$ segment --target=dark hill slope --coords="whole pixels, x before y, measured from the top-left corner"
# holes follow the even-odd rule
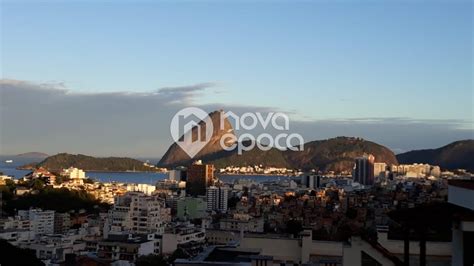
[[[43,167],[50,170],[59,170],[71,167],[76,167],[88,171],[134,171],[154,171],[154,168],[145,166],[143,162],[132,158],[116,157],[106,157],[102,158],[89,156],[80,154],[75,155],[73,154],[62,153],[49,157],[34,166],[36,167]]]
[[[415,163],[425,163],[437,165],[444,169],[457,169],[461,168],[474,172],[474,139],[465,140],[457,141],[436,149],[415,150],[396,155],[400,163],[408,164]]]

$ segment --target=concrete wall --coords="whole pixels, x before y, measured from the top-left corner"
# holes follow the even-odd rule
[[[343,244],[342,242],[322,241],[312,241],[310,252],[311,255],[333,256],[338,256],[342,257],[343,255]]]
[[[297,263],[301,261],[301,250],[300,239],[283,238],[255,237],[249,236],[245,236],[241,241],[240,246],[241,248],[260,249],[262,250],[261,255],[273,256],[274,260],[283,261],[289,261]]]
[[[364,241],[360,240],[360,238],[352,238],[350,246],[344,246],[343,265],[358,266],[362,266],[362,251],[363,251],[376,260],[384,266],[394,266],[396,265],[368,243]]]
[[[218,244],[228,244],[231,242],[240,240],[240,236],[239,232],[228,231],[218,230],[206,230],[205,235],[206,233],[206,238],[209,243]]]
[[[165,233],[162,237],[162,247],[161,245],[162,251],[161,249],[162,254],[172,254],[177,248],[177,236],[174,234],[169,234]]]
[[[138,251],[137,255],[139,256],[148,255],[154,253],[154,241],[147,241],[149,242],[145,242],[140,245]]]
[[[243,237],[240,247],[244,248],[261,249],[262,251],[261,255],[273,256],[275,261],[289,261],[297,263],[307,263],[310,261],[310,257],[318,256],[343,257],[343,242],[321,241],[313,241],[311,231],[304,231],[302,239],[282,238],[274,237],[276,238],[268,238],[256,236],[252,237],[252,235]]]
[[[426,241],[426,256],[451,256],[451,242],[438,242]],[[378,235],[378,242],[385,248],[389,251],[394,254],[404,254],[404,240],[391,240],[387,238],[387,233],[383,233],[379,232]],[[415,255],[419,255],[419,241],[410,241],[410,254]]]

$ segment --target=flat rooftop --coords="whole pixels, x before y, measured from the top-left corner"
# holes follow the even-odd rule
[[[448,185],[453,186],[459,187],[471,190],[474,190],[474,180],[465,180],[458,179],[454,180],[450,180],[448,181]]]

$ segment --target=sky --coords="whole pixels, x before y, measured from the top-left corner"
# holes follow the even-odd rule
[[[5,1],[1,1],[0,155],[34,151],[50,153],[67,152],[106,156],[111,155],[161,157],[171,142],[169,124],[174,113],[183,107],[197,106],[209,111],[221,108],[237,112],[254,111],[280,111],[290,115],[292,130],[303,135],[307,141],[344,135],[363,137],[387,146],[397,152],[423,148],[435,148],[456,140],[474,137],[473,54],[473,1],[227,1],[223,2],[213,1]]]

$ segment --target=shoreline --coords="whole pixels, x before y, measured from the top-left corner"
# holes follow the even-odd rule
[[[90,172],[109,173],[166,173],[168,172],[156,171],[139,171],[127,170],[123,171],[105,170],[85,170],[81,169],[86,172]],[[18,167],[13,169],[17,170],[30,171],[34,171],[35,169],[30,168],[26,168]],[[58,171],[55,169],[49,170],[48,168],[48,171]]]
[[[229,176],[281,176],[290,177],[295,175],[281,174],[274,174],[270,173],[266,174],[256,173],[219,173],[216,175]]]

